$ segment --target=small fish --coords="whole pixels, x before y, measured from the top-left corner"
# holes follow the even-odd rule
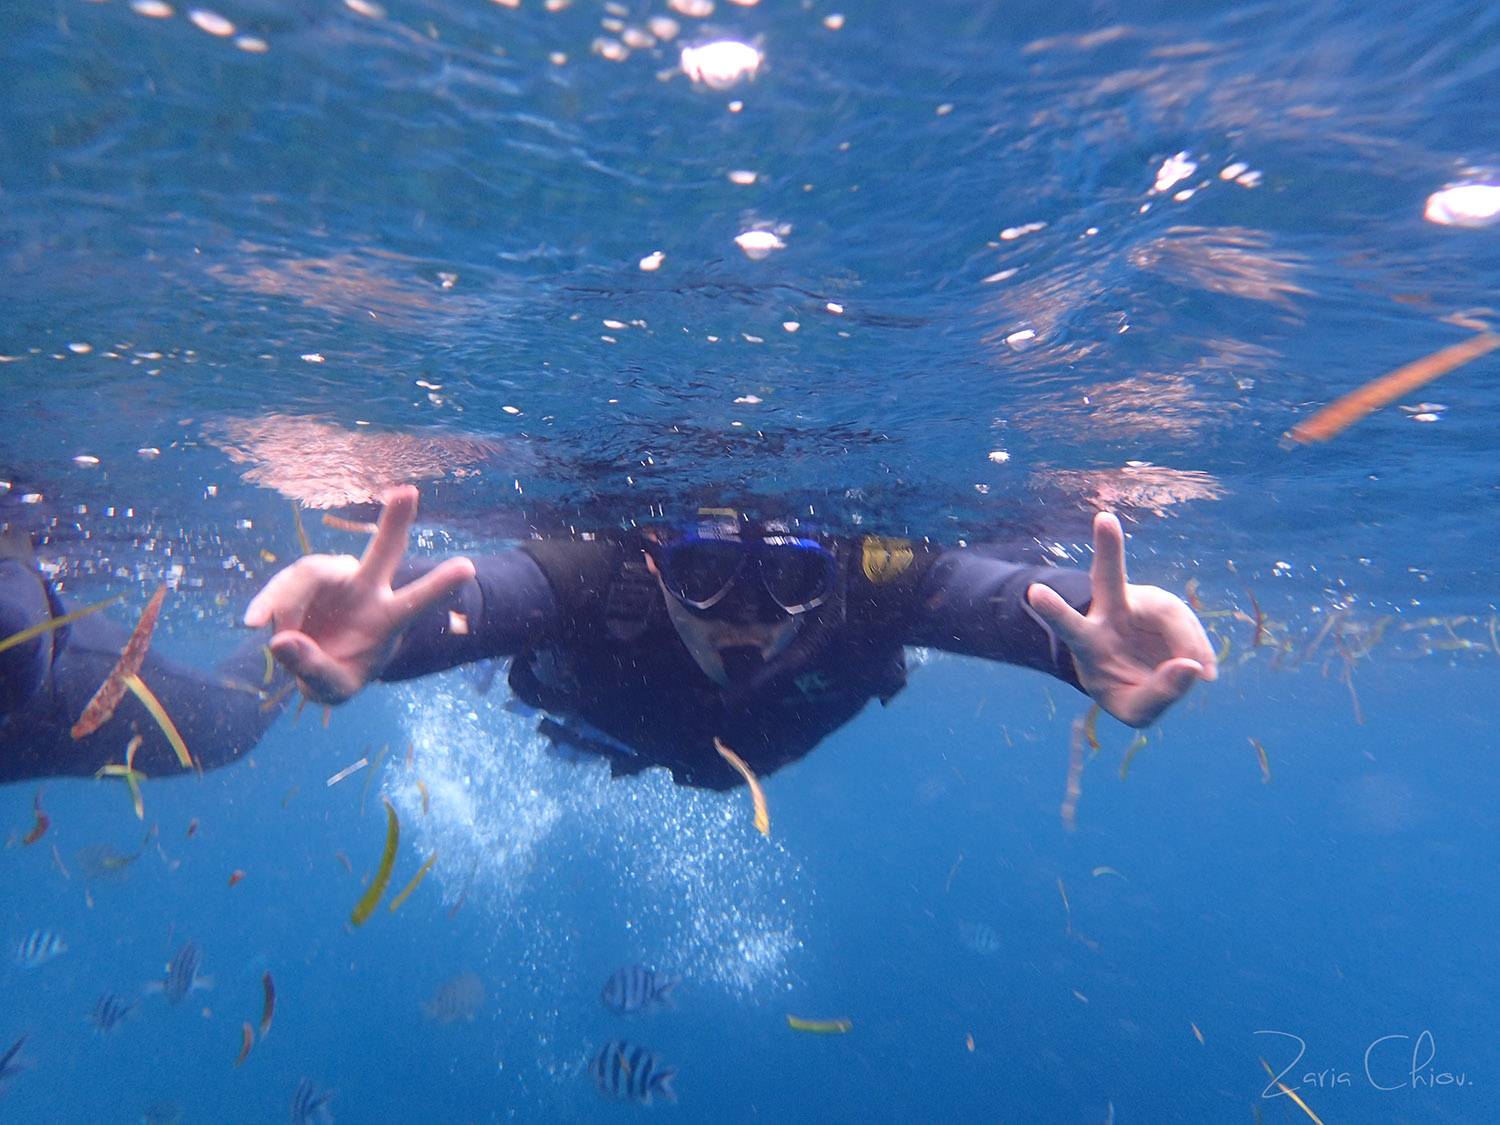
[[[130,854],[122,853],[111,844],[99,842],[89,845],[75,853],[85,880],[116,881],[123,879],[128,869],[143,853],[144,848]]]
[[[54,932],[42,929],[35,929],[17,944],[14,955],[14,964],[23,969],[35,968],[68,950],[66,942]]]
[[[89,1022],[96,1034],[103,1035],[110,1032],[134,1012],[136,1005],[134,1001],[127,999],[112,991],[107,991],[98,998],[89,1018]]]
[[[976,953],[988,956],[997,953],[1001,948],[1001,940],[996,930],[986,923],[969,921],[961,924],[959,928],[960,937],[965,947]]]
[[[166,967],[161,987],[169,1004],[178,1005],[195,987],[206,987],[207,981],[199,981],[199,970],[201,966],[201,953],[194,942],[188,940],[178,950]]]
[[[671,991],[682,980],[678,975],[656,971],[639,964],[630,964],[617,969],[606,981],[601,991],[601,999],[605,1007],[618,1014],[630,1014],[645,1011],[657,1006],[672,1007]]]
[[[169,1101],[164,1101],[153,1104],[142,1113],[140,1120],[143,1125],[178,1125],[183,1116],[183,1108],[177,1103]]]
[[[311,1079],[303,1077],[297,1085],[290,1104],[290,1120],[296,1125],[332,1125],[334,1120],[329,1105],[337,1091],[320,1089]]]
[[[22,1034],[0,1057],[0,1092],[3,1092],[6,1081],[26,1069],[27,1063],[19,1054],[27,1038],[27,1034]]]
[[[440,1026],[446,1026],[461,1022],[473,1022],[485,999],[486,991],[482,981],[474,972],[464,972],[440,984],[435,991],[431,1000],[422,1002],[421,1007],[426,1018]]]
[[[590,1063],[590,1074],[598,1090],[605,1096],[622,1101],[634,1101],[650,1105],[654,1093],[673,1105],[678,1101],[671,1083],[677,1072],[677,1067],[662,1065],[659,1056],[629,1041],[615,1039],[606,1044]]]

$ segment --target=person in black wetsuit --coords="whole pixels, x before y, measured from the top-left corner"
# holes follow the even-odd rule
[[[341,703],[371,679],[401,680],[484,658],[512,656],[509,685],[521,701],[549,713],[541,728],[560,746],[603,755],[617,774],[666,765],[680,784],[727,789],[740,780],[712,745],[716,736],[762,775],[801,757],[875,698],[887,702],[905,684],[904,646],[926,646],[1035,668],[1082,689],[1115,717],[1134,726],[1147,726],[1198,681],[1217,677],[1215,657],[1201,624],[1186,603],[1160,588],[1126,583],[1121,525],[1109,514],[1095,519],[1092,572],[1016,563],[979,548],[940,548],[904,539],[808,536],[784,525],[744,523],[731,513],[708,513],[695,527],[537,541],[481,559],[452,558],[426,568],[401,563],[417,500],[415,488],[393,490],[363,560],[310,555],[276,575],[252,601],[244,618],[251,627],[273,626],[270,649],[315,700]]]
[[[904,646],[919,645],[1031,667],[1073,684],[1127,724],[1147,726],[1197,681],[1216,678],[1215,658],[1200,623],[1184,602],[1157,587],[1126,584],[1121,526],[1111,515],[1096,519],[1093,573],[1010,561],[982,548],[942,548],[898,538],[807,535],[784,525],[744,523],[731,513],[708,513],[689,529],[623,531],[586,537],[532,541],[493,556],[412,564],[402,560],[418,497],[410,487],[392,491],[364,557],[308,555],[275,576],[246,608],[246,625],[274,628],[267,647],[314,701],[342,703],[371,680],[402,680],[477,660],[511,657],[509,684],[520,701],[548,713],[540,728],[562,749],[604,756],[618,775],[665,765],[680,784],[723,789],[740,780],[713,748],[716,736],[763,776],[802,756],[873,700],[889,701],[905,684]],[[148,716],[126,712],[81,744],[68,743],[67,728],[118,656],[123,630],[81,649],[80,621],[29,657],[24,677],[0,666],[0,781],[52,773],[91,773],[107,760],[119,760],[130,733],[145,735],[137,766],[177,768]],[[157,661],[142,672],[206,768],[225,763],[247,750],[274,716],[275,677],[267,679],[263,645],[255,640],[208,678]],[[32,566],[30,584],[0,583],[26,594],[31,617],[60,610]],[[0,621],[0,637],[29,622],[24,612]]]

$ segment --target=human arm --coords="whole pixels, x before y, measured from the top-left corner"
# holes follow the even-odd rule
[[[70,610],[34,565],[8,559],[0,568],[0,635],[53,624],[32,641],[0,652],[0,783],[55,776],[93,776],[103,765],[123,763],[130,745],[133,768],[149,777],[170,776],[184,769],[159,723],[133,694],[126,694],[116,705],[111,717],[90,734],[75,738],[71,731],[101,684],[112,674],[131,633],[111,612],[90,613],[59,627],[56,622]],[[166,658],[161,654],[163,630],[157,629],[158,644],[145,653],[137,675],[170,720],[197,767],[211,770],[249,752],[279,713],[288,678],[268,663],[260,636],[245,640],[211,672]],[[169,622],[173,614],[170,605],[163,619]]]
[[[1107,712],[1128,725],[1144,728],[1190,690],[1196,680],[1213,681],[1217,676],[1217,661],[1201,623],[1185,602],[1159,587],[1127,583],[1123,532],[1116,516],[1101,512],[1094,521],[1094,557],[1090,572],[1090,600],[1086,613],[1081,613],[1048,585],[1036,583],[1026,591],[1029,605],[1070,650],[1079,683]]]

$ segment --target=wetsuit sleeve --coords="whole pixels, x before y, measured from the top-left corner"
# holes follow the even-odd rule
[[[476,577],[412,621],[404,631],[390,660],[386,663],[377,677],[384,681],[405,680],[482,659],[514,655],[554,628],[558,610],[550,585],[533,559],[520,549],[474,559]],[[399,588],[437,565],[437,559],[404,563],[392,585]],[[466,632],[454,632],[452,614],[460,615]]]
[[[134,694],[125,694],[112,717],[84,739],[73,739],[70,731],[94,693],[112,671],[130,634],[126,627],[97,613],[53,632],[53,653],[41,676],[12,682],[10,665],[0,665],[9,705],[0,716],[0,783],[54,776],[91,776],[105,763],[123,763],[129,742],[138,734],[142,740],[133,760],[134,766],[148,777],[172,776],[184,771],[161,729]],[[139,674],[176,728],[190,753],[203,769],[227,764],[249,751],[280,712],[291,679],[278,666],[266,662],[263,636],[244,642],[211,673],[168,659],[149,649]],[[2,593],[11,588],[9,580],[0,582],[0,601],[9,603]],[[41,623],[50,613],[45,611],[29,624]]]
[[[930,565],[920,585],[906,642],[1005,662],[1042,671],[1081,689],[1069,650],[1026,602],[1026,591],[1033,582],[1050,586],[1081,612],[1086,612],[1090,598],[1089,576],[1085,572],[1057,567],[1016,564],[987,554],[981,549],[944,550]]]

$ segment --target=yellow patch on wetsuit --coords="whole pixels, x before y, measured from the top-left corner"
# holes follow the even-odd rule
[[[894,581],[910,567],[914,559],[914,553],[909,540],[876,536],[866,536],[863,541],[862,568],[867,579],[875,585],[885,585]]]

